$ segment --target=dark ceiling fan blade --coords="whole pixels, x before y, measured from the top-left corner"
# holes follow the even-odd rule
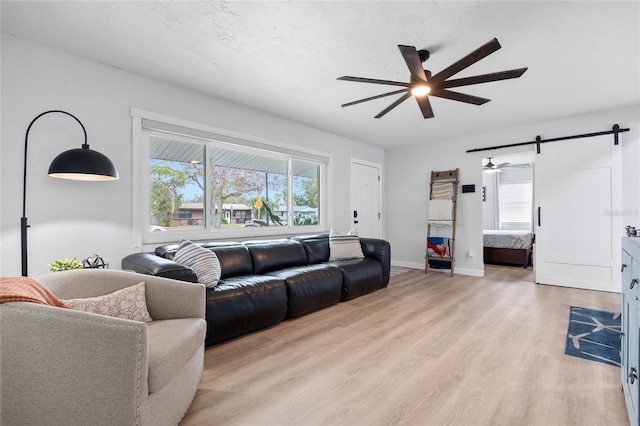
[[[396,107],[407,99],[412,96],[411,95],[409,91],[407,93],[398,99],[393,103],[386,108],[377,115],[376,114],[375,118],[380,118]]]
[[[440,86],[446,88],[456,87],[483,83],[508,79],[519,78],[529,68],[521,68],[519,69],[515,69],[486,74],[444,81]]]
[[[378,95],[362,99],[347,103],[341,105],[342,107],[346,107],[354,105],[368,101],[378,99],[384,97],[393,95],[405,92],[409,89],[401,89],[399,90],[390,92],[383,94]]]
[[[432,84],[438,84],[457,73],[482,59],[501,48],[501,47],[496,37],[490,41],[453,64],[433,76],[430,80]]]
[[[433,90],[429,95],[448,99],[477,105],[481,105],[485,103],[490,101],[490,99],[483,98],[475,96],[452,91],[444,89],[439,89],[437,90]]]
[[[404,59],[410,71],[414,81],[421,81],[426,82],[427,80],[418,52],[414,46],[398,45]]]
[[[338,77],[337,80],[346,81],[358,82],[378,84],[391,85],[398,86],[409,87],[409,83],[393,81],[367,78],[364,78],[349,76]]]
[[[434,117],[434,113],[431,106],[428,96],[420,96],[422,97],[417,97],[415,98],[422,112],[423,116],[425,119],[432,118]]]

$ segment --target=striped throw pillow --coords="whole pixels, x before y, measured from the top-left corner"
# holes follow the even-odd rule
[[[330,254],[329,261],[351,259],[364,258],[356,227],[352,229],[345,235],[343,235],[331,228],[329,236]]]
[[[174,261],[190,267],[195,271],[199,282],[210,288],[216,287],[221,277],[221,268],[219,260],[214,252],[204,248],[186,239],[181,239],[178,248],[174,257]]]

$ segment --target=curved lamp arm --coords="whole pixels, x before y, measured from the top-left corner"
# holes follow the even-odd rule
[[[28,127],[25,135],[24,154],[24,163],[23,186],[23,201],[22,205],[23,217],[26,216],[26,190],[27,170],[27,166],[28,138],[30,130],[34,123],[41,117],[47,114],[52,113],[62,113],[67,115],[71,117],[77,121],[80,125],[84,133],[84,141],[83,146],[87,144],[87,134],[85,128],[78,118],[71,114],[67,112],[60,110],[50,110],[40,114],[34,118],[31,122]]]
[[[82,180],[115,180],[119,178],[118,171],[110,160],[99,152],[91,150],[87,142],[87,136],[86,129],[78,118],[68,112],[60,110],[48,110],[35,117],[28,126],[25,136],[24,155],[23,194],[21,225],[22,276],[28,276],[27,259],[27,230],[30,226],[26,217],[26,194],[28,138],[31,127],[42,116],[52,113],[60,113],[68,115],[78,122],[84,132],[84,142],[81,148],[65,151],[54,159],[49,169],[49,176],[69,179]]]

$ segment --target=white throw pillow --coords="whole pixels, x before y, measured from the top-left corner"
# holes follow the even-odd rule
[[[147,309],[145,293],[145,282],[139,284],[121,289],[109,294],[101,296],[86,298],[67,299],[62,301],[66,306],[71,309],[133,320],[151,323],[152,319]]]
[[[195,272],[199,282],[210,288],[216,287],[221,277],[221,266],[217,257],[213,251],[204,248],[186,239],[181,239],[179,243],[178,249],[174,257],[174,261],[181,263],[192,268]]]
[[[329,261],[349,259],[364,258],[356,227],[352,229],[345,235],[343,235],[331,228],[329,236],[330,254]]]

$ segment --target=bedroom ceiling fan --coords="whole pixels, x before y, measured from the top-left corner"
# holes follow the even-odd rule
[[[532,167],[531,163],[526,162],[522,163],[513,164],[510,162],[503,162],[498,164],[494,164],[491,160],[495,157],[487,157],[487,163],[482,167],[483,171],[496,172],[500,172],[504,169],[525,168]]]
[[[514,78],[519,78],[528,68],[521,68],[449,80],[454,75],[501,48],[499,41],[495,38],[433,76],[430,71],[423,69],[422,63],[428,59],[431,53],[427,50],[416,50],[415,46],[397,45],[410,71],[410,82],[403,82],[348,76],[339,77],[337,80],[398,86],[404,88],[398,90],[342,104],[342,107],[352,106],[360,103],[398,94],[403,95],[374,117],[379,119],[410,97],[414,96],[425,119],[435,117],[428,96],[433,96],[476,105],[481,105],[491,100],[484,98],[449,90],[451,88]]]
[[[493,157],[487,157],[488,161],[483,167],[484,172],[485,171],[496,172],[500,172],[503,167],[510,165],[510,163],[508,162],[501,163],[497,165],[492,162]]]

